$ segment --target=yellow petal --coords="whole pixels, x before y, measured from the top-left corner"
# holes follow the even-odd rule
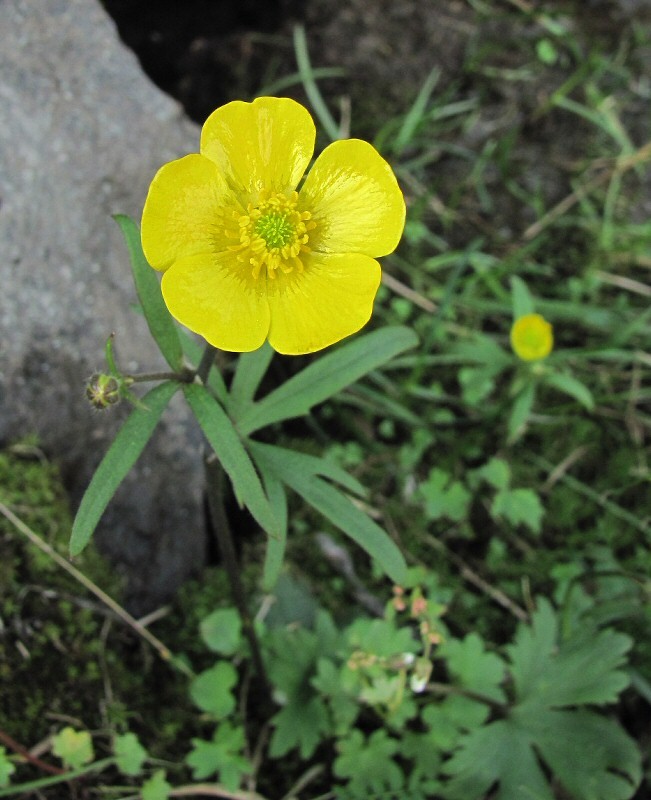
[[[377,258],[395,250],[403,231],[405,218],[405,205],[403,196],[390,166],[369,143],[359,140],[351,139],[334,142],[323,151],[311,169],[299,194],[299,209],[311,212],[316,227],[310,235],[310,248],[323,252],[358,252]]]
[[[250,273],[231,252],[210,255],[195,255],[175,262],[165,273],[162,280],[162,291],[165,302],[171,314],[186,327],[202,336],[212,345],[223,350],[238,352],[245,352],[257,349],[265,342],[269,328],[269,312],[264,281],[251,280]]]
[[[175,259],[199,253],[207,253],[225,249],[233,242],[224,236],[223,227],[220,223],[220,210],[226,204],[232,205],[234,201],[225,181],[213,162],[201,155],[193,154],[164,165],[155,176],[150,187],[143,211],[141,236],[144,253],[149,263],[158,270],[166,270]]]
[[[513,324],[510,335],[512,348],[519,358],[526,361],[536,361],[546,358],[551,352],[553,348],[553,330],[551,324],[540,315],[532,312],[519,318]]]
[[[296,271],[267,280],[271,318],[269,341],[273,348],[282,354],[297,355],[320,350],[359,330],[368,322],[372,312],[373,303],[381,278],[381,270],[377,261],[363,254],[313,254],[304,260],[305,267],[303,272]]]
[[[216,163],[234,189],[243,194],[245,202],[256,202],[261,189],[277,192],[294,191],[313,155],[315,136],[315,126],[309,113],[303,106],[287,98],[261,97],[250,103],[234,101],[215,110],[204,124],[201,136],[201,153]]]

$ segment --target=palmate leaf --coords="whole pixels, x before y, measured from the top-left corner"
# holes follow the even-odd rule
[[[141,794],[142,800],[168,800],[170,791],[172,790],[172,786],[166,781],[166,774],[164,770],[158,770],[141,786]]]
[[[150,267],[143,254],[139,230],[134,221],[127,216],[118,214],[113,217],[120,227],[128,248],[136,288],[149,329],[170,367],[177,372],[182,367],[182,350],[177,327],[163,300],[159,283],[155,270]]]
[[[135,776],[140,774],[142,770],[142,766],[148,756],[147,751],[143,748],[135,734],[129,732],[123,735],[115,735],[113,743],[113,748],[116,759],[116,764],[118,768],[124,775]]]
[[[639,751],[634,742],[615,721],[587,710],[571,711],[549,710],[535,718],[530,717],[528,724],[534,738],[535,744],[543,759],[568,791],[574,796],[583,800],[627,800],[633,795],[641,778],[641,760]],[[559,730],[563,732],[563,738],[557,735]]]
[[[626,663],[626,654],[632,645],[630,637],[610,629],[589,632],[585,637],[575,638],[558,644],[558,622],[550,603],[540,599],[538,610],[533,617],[531,626],[519,626],[514,644],[506,648],[512,664],[511,671],[514,680],[519,704],[538,708],[572,706],[584,703],[601,704],[615,702],[619,693],[629,685],[629,676],[622,668]]]
[[[201,638],[211,651],[227,656],[234,655],[238,650],[242,641],[241,618],[235,608],[219,608],[201,621],[200,626]]]
[[[340,754],[335,760],[333,770],[337,776],[348,779],[347,787],[358,797],[372,797],[376,792],[381,796],[391,797],[404,786],[404,775],[393,757],[399,751],[399,741],[389,736],[385,729],[377,730],[366,739],[360,730],[354,729],[348,737],[339,741],[338,746]]]
[[[531,743],[525,731],[517,727],[510,721],[500,720],[473,731],[462,740],[462,747],[444,766],[444,771],[453,776],[442,793],[446,800],[478,800],[489,796],[489,791],[494,784],[499,783],[499,791],[495,800],[554,800],[554,796],[531,747]]]
[[[313,696],[303,702],[290,702],[274,715],[271,721],[274,726],[274,731],[271,738],[269,748],[269,755],[273,758],[278,758],[288,753],[294,748],[298,748],[302,758],[309,758],[320,743],[331,733],[328,714],[325,704],[319,697]]]
[[[211,668],[199,674],[192,682],[190,686],[190,695],[194,703],[200,708],[218,718],[227,717],[236,707],[236,699],[231,689],[237,684],[238,676],[232,664],[226,661],[219,661]]]
[[[52,752],[61,759],[66,766],[72,769],[78,769],[92,761],[94,757],[92,741],[90,734],[86,731],[77,731],[70,726],[66,726],[52,738]]]
[[[483,640],[478,634],[473,632],[462,639],[454,638],[444,642],[439,649],[439,655],[446,660],[447,668],[456,681],[463,689],[479,693],[498,702],[503,702],[505,698],[501,685],[504,679],[505,665],[503,661],[497,654],[486,651]]]
[[[427,518],[431,520],[446,518],[457,522],[466,518],[472,496],[461,482],[453,480],[447,472],[435,467],[430,470],[427,480],[420,487],[420,493],[424,500],[425,506],[424,511]]]
[[[135,407],[118,433],[96,471],[84,495],[73,524],[69,547],[71,556],[78,555],[88,543],[103,513],[121,482],[134,464],[150,438],[165,408],[181,384],[169,381],[158,385],[143,397],[139,406]]]
[[[615,701],[629,680],[622,668],[625,664],[625,655],[631,643],[629,638],[610,629],[586,631],[581,637],[565,641],[558,641],[558,621],[548,601],[541,601],[530,625],[520,625],[513,645],[507,648],[517,700],[505,719],[490,723],[464,736],[452,758],[444,765],[444,772],[452,777],[442,795],[449,800],[480,800],[497,784],[496,800],[527,798],[553,800],[554,794],[549,786],[539,759],[561,784],[568,795],[576,800],[628,800],[635,792],[641,778],[641,756],[636,744],[615,721],[578,706],[585,703],[596,705]]]
[[[287,419],[307,414],[313,406],[326,400],[399,354],[416,345],[418,340],[414,332],[409,328],[397,326],[385,328],[359,337],[320,358],[255,404],[238,419],[238,427],[243,436],[247,436],[265,426]]]
[[[403,583],[406,577],[406,564],[400,550],[386,532],[375,523],[348,498],[320,477],[314,469],[296,469],[291,459],[278,458],[276,451],[280,449],[254,442],[250,442],[250,448],[253,456],[263,472],[268,471],[292,489],[338,528],[363,548],[395,583]],[[347,474],[331,463],[316,459],[323,467],[323,474],[330,476],[334,474]]]
[[[217,773],[221,781],[229,792],[236,792],[240,785],[242,776],[250,772],[252,767],[249,761],[242,754],[245,744],[244,729],[239,726],[233,726],[229,721],[224,721],[217,728],[211,741],[202,740],[197,738],[192,739],[193,750],[185,759],[186,763],[192,768],[194,778],[200,780]]]

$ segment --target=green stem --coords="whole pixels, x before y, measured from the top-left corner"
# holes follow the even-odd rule
[[[125,375],[124,378],[130,383],[135,383],[161,381],[172,380],[184,383],[191,383],[196,373],[194,370],[189,369],[179,372],[161,372],[143,373],[135,375]]]
[[[488,706],[502,717],[506,716],[509,708],[508,704],[497,701],[483,694],[451,685],[435,682],[429,682],[426,688],[434,694],[441,696],[455,695],[465,697]]]
[[[0,789],[0,797],[6,797],[17,794],[23,794],[61,783],[68,782],[74,779],[96,772],[101,771],[115,763],[115,758],[108,758],[93,763],[80,769],[67,771],[59,775],[19,784],[12,786]]]
[[[239,567],[231,529],[224,505],[224,472],[217,458],[213,455],[206,458],[205,465],[206,471],[208,503],[214,531],[229,580],[232,596],[241,618],[243,631],[249,642],[253,664],[256,672],[265,685],[269,684],[253,622],[248,606]]]
[[[211,368],[214,364],[215,358],[216,348],[208,343],[207,342],[203,354],[196,371],[196,377],[205,385],[207,382]]]
[[[192,383],[196,376],[204,384],[206,384],[208,376],[213,365],[216,351],[216,349],[211,345],[207,343],[200,362],[196,370],[184,366],[179,372],[173,372],[167,371],[144,373],[133,375],[126,375],[122,376],[129,384],[138,383],[172,380],[184,383]],[[120,374],[116,369],[116,374]]]

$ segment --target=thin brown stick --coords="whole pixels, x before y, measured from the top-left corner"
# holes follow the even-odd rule
[[[55,775],[65,774],[66,770],[57,767],[49,764],[43,761],[39,758],[31,754],[27,748],[17,742],[8,734],[0,729],[0,742],[3,742],[5,745],[18,754],[31,764],[45,772]]]
[[[0,502],[0,513],[20,532],[33,544],[48,556],[78,582],[99,599],[105,605],[123,622],[133,629],[136,633],[153,647],[164,661],[173,663],[178,669],[189,677],[194,677],[192,670],[181,660],[175,659],[167,646],[145,628],[142,624],[92,581],[58,553],[45,541],[14,514],[4,503]]]
[[[206,796],[222,798],[225,800],[268,800],[265,797],[255,792],[245,791],[230,791],[224,787],[218,784],[196,784],[179,787],[168,792],[170,797],[181,797]]]
[[[639,148],[635,153],[617,159],[614,165],[604,170],[579,187],[563,199],[540,219],[528,227],[520,237],[522,241],[528,241],[534,238],[559,217],[565,213],[588,194],[600,185],[608,180],[617,173],[623,173],[651,158],[651,141]]]
[[[421,535],[427,544],[443,553],[459,570],[462,577],[491,598],[498,604],[509,611],[519,620],[523,622],[529,622],[529,616],[525,610],[514,602],[503,592],[487,582],[466,564],[464,560],[451,551],[442,541],[431,535],[426,533]]]

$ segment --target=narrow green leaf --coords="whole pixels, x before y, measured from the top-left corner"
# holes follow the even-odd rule
[[[272,536],[278,536],[278,525],[253,464],[232,422],[223,409],[204,387],[198,384],[184,385],[184,394],[208,441],[233,485],[236,495],[266,532]]]
[[[295,470],[278,460],[273,463],[267,460],[265,451],[256,442],[255,446],[256,458],[265,468],[272,472],[337,527],[365,550],[371,557],[375,559],[386,574],[396,583],[403,583],[406,577],[406,564],[400,550],[387,534],[348,498],[321,478]]]
[[[282,567],[286,550],[288,519],[286,494],[283,484],[267,471],[261,471],[265,488],[274,513],[279,525],[279,537],[268,537],[264,563],[262,584],[264,591],[270,592],[277,583]]]
[[[289,472],[300,473],[305,476],[320,476],[336,482],[352,493],[362,497],[367,496],[367,490],[359,481],[335,463],[326,459],[273,445],[251,441],[250,448],[252,456],[257,463],[259,453],[264,465],[270,465],[274,475],[280,475]]]
[[[310,61],[304,25],[294,25],[293,34],[293,42],[299,74],[309,101],[324,130],[333,142],[341,137],[341,131],[330,112],[315,80],[315,74]]]
[[[230,407],[236,418],[241,416],[242,411],[251,403],[272,359],[274,351],[267,342],[255,351],[240,354],[231,386],[230,393]]]
[[[535,384],[529,383],[516,397],[512,406],[508,421],[508,439],[509,443],[515,442],[523,432],[535,400]]]
[[[141,405],[134,409],[119,431],[96,471],[85,493],[74,521],[69,546],[71,555],[78,555],[88,543],[103,513],[121,482],[132,467],[150,438],[166,406],[179,387],[177,382],[165,382],[154,388],[142,398]]]
[[[395,356],[416,345],[418,341],[415,333],[407,327],[396,326],[384,328],[359,337],[318,359],[252,407],[237,423],[242,435],[246,436],[263,427],[282,420],[307,414],[313,406],[327,399],[387,362]]]
[[[194,369],[198,369],[204,350],[200,343],[191,335],[183,330],[179,330],[181,343],[184,354],[191,364]],[[214,368],[209,372],[208,382],[208,386],[223,406],[227,406],[229,397],[225,382],[219,369]]]
[[[534,312],[534,304],[533,299],[524,281],[516,276],[514,276],[510,279],[512,299],[513,319],[516,320],[523,316],[525,316]]]
[[[182,350],[176,325],[166,306],[162,296],[159,282],[154,269],[149,266],[143,254],[139,230],[135,222],[127,216],[119,214],[114,217],[122,231],[130,256],[136,289],[151,333],[166,360],[172,369],[176,371],[180,370],[182,365]]]
[[[550,373],[544,377],[544,382],[548,385],[558,390],[571,397],[581,404],[586,410],[590,411],[594,409],[594,400],[590,391],[585,385],[571,375],[564,373]]]
[[[430,72],[426,78],[419,91],[414,102],[405,117],[402,125],[395,139],[393,146],[393,152],[400,154],[405,147],[410,143],[416,130],[424,115],[429,101],[433,91],[438,83],[441,76],[441,69],[436,65]]]

